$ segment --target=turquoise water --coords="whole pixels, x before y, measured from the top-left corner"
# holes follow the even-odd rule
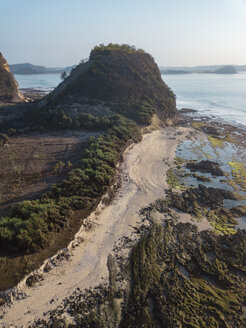
[[[189,108],[196,109],[202,115],[212,116],[231,122],[240,123],[246,126],[246,72],[233,75],[203,74],[199,74],[169,75],[162,76],[163,79],[169,87],[173,90],[177,97],[177,105],[178,109],[185,108]]]
[[[47,93],[53,90],[61,81],[60,74],[37,74],[33,75],[15,75],[15,77],[19,85],[19,89],[26,88],[31,88],[47,92]]]

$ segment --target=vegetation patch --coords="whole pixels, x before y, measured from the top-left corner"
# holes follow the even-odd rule
[[[245,165],[241,162],[231,161],[227,163],[230,165],[232,173],[232,175],[236,184],[240,186],[241,190],[246,191],[246,172]]]
[[[212,147],[217,148],[215,147],[223,148],[224,146],[224,140],[220,138],[212,136],[209,136],[207,137],[209,141],[212,146]]]
[[[173,188],[179,190],[185,190],[186,188],[187,187],[183,184],[180,184],[179,179],[180,181],[179,173],[177,169],[171,168],[169,168],[166,174],[167,182],[171,188]]]
[[[192,123],[192,127],[198,130],[201,130],[201,128],[207,126],[205,123],[196,121],[193,121]]]

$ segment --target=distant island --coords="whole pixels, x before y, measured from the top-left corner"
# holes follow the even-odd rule
[[[160,67],[161,74],[166,75],[187,74],[195,73],[206,74],[235,74],[239,72],[243,72],[246,71],[246,65],[213,65],[209,66],[205,66],[187,67]]]
[[[28,63],[25,63],[21,64],[15,64],[9,65],[10,69],[10,70],[13,74],[22,75],[41,74],[58,74],[63,72],[70,73],[72,69],[76,67],[76,65],[70,66],[64,68],[60,67],[47,67],[35,65]]]
[[[215,74],[236,74],[237,72],[237,70],[232,66],[227,66],[223,67],[214,71]]]

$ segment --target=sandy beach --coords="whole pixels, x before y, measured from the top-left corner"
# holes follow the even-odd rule
[[[91,214],[87,221],[89,229],[83,226],[65,251],[68,260],[57,261],[47,273],[43,271],[44,265],[37,271],[45,279],[28,288],[24,279],[12,292],[12,303],[1,309],[0,327],[18,327],[27,326],[32,323],[35,319],[42,318],[44,313],[57,307],[65,297],[68,297],[77,287],[82,291],[86,288],[94,287],[102,283],[107,283],[108,276],[107,259],[117,241],[123,236],[132,236],[134,228],[140,224],[141,218],[139,213],[140,209],[159,198],[164,196],[164,189],[168,188],[166,180],[166,173],[173,161],[177,145],[195,130],[181,127],[169,127],[144,135],[141,143],[135,144],[127,149],[124,154],[124,159],[120,167],[120,172],[122,184],[111,204],[107,206],[100,203],[96,211]],[[202,223],[202,229],[208,228],[207,224]],[[45,263],[52,263],[52,259],[48,259]],[[190,218],[182,218],[186,221]]]

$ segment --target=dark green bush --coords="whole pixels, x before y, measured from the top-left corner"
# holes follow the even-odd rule
[[[7,143],[9,138],[8,137],[6,134],[0,134],[0,147],[2,147]]]

